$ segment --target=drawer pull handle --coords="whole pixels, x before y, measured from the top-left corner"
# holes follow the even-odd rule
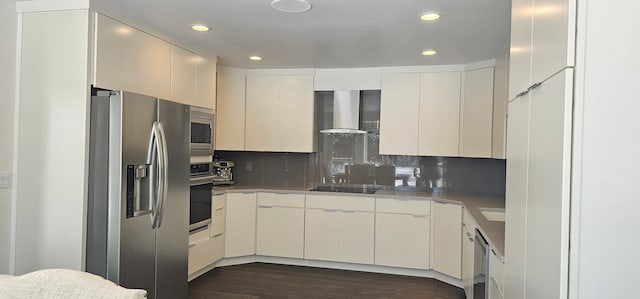
[[[418,218],[426,218],[429,216],[423,215],[412,215],[413,217]]]
[[[198,244],[196,243],[192,243],[194,244],[189,244],[189,248],[193,248],[194,247]]]
[[[217,234],[216,234],[212,237],[215,238],[216,238],[222,235],[224,233],[222,232]]]
[[[340,210],[340,212],[345,213],[354,213],[357,211],[347,210]]]
[[[224,209],[224,205],[223,207],[216,208],[215,211],[219,211]]]
[[[337,212],[340,210],[334,209],[322,209],[326,212]]]
[[[274,206],[260,205],[259,204],[259,208],[271,208]]]

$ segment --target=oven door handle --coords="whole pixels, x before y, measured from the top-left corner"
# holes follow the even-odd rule
[[[206,175],[208,176],[203,176],[191,177],[190,180],[190,186],[201,185],[208,184],[212,184],[214,180],[217,177],[214,175]]]

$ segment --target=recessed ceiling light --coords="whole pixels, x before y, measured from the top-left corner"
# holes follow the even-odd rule
[[[421,15],[420,14],[420,19],[424,21],[432,21],[436,20],[440,18],[440,15],[437,13],[425,13]]]
[[[421,53],[421,54],[425,56],[431,56],[436,54],[438,53],[434,50],[426,50]]]
[[[254,61],[258,61],[262,60],[262,57],[258,56],[253,55],[255,56],[250,56],[249,59]]]
[[[310,10],[312,5],[305,0],[274,0],[270,3],[273,9],[283,12],[292,13],[300,13],[305,12]]]
[[[191,26],[192,29],[196,31],[208,31],[211,29],[208,26],[200,24],[195,24]]]

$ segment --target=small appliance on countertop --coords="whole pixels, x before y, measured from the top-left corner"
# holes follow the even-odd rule
[[[214,160],[212,163],[213,172],[214,176],[214,180],[213,181],[214,185],[233,185],[234,183],[233,178],[232,167],[234,167],[234,162],[229,160]]]

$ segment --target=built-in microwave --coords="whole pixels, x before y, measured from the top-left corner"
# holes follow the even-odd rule
[[[213,154],[214,148],[214,112],[208,109],[196,107],[191,107],[190,151],[192,156],[197,155],[205,156]]]

